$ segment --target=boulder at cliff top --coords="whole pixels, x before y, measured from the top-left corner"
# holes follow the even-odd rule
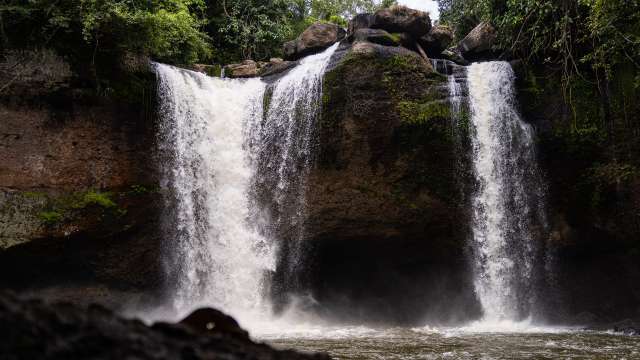
[[[41,301],[21,299],[9,293],[0,293],[0,339],[0,358],[17,360],[26,359],[213,359],[330,359],[325,355],[310,355],[300,354],[293,351],[277,351],[267,345],[254,343],[247,337],[242,337],[224,331],[214,332],[203,335],[189,327],[181,324],[160,323],[149,327],[139,321],[122,319],[107,309],[96,305],[90,306],[86,309],[65,303],[46,303]]]
[[[258,63],[252,60],[246,60],[241,63],[225,65],[224,69],[224,73],[226,77],[233,78],[243,78],[254,77],[258,75],[259,68]]]
[[[378,29],[383,29],[392,33],[407,33],[416,38],[416,39],[428,34],[431,29],[431,21],[428,13],[403,6],[392,6],[392,7],[380,10],[375,13],[373,17],[373,22],[370,27]]]
[[[490,24],[486,22],[482,22],[473,29],[464,39],[459,42],[458,48],[466,60],[473,60],[484,53],[491,50],[497,38],[497,34],[495,28]]]
[[[357,14],[354,18],[349,21],[347,35],[352,36],[357,30],[362,29],[370,28],[373,23],[374,19],[373,14],[367,13],[360,13],[362,14]]]
[[[315,23],[309,27],[296,39],[285,43],[283,48],[284,54],[286,60],[296,60],[306,56],[321,52],[342,39],[347,35],[344,29],[334,24],[320,23]]]
[[[435,25],[428,34],[422,37],[418,41],[423,48],[429,57],[438,57],[443,51],[447,49],[453,40],[453,32],[448,26],[440,25]]]

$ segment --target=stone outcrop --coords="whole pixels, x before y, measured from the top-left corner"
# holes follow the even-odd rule
[[[478,25],[463,39],[459,42],[458,47],[463,57],[468,60],[473,60],[491,50],[497,38],[497,34],[495,28],[490,24],[486,22],[483,22]]]
[[[441,57],[442,52],[446,50],[453,41],[453,31],[447,26],[441,25],[437,25],[432,27],[429,33],[418,40],[419,43],[423,48],[429,57]]]
[[[626,318],[640,321],[640,240],[640,177],[633,163],[639,159],[637,130],[620,131],[613,143],[603,142],[605,129],[597,130],[590,125],[575,132],[574,124],[589,124],[603,114],[601,97],[594,88],[587,84],[573,88],[573,102],[566,103],[560,74],[553,69],[540,65],[536,66],[529,64],[526,70],[519,71],[518,98],[524,118],[536,127],[539,141],[538,158],[548,184],[547,194],[551,235],[546,244],[552,257],[549,264],[553,281],[549,294],[558,295],[545,297],[551,301],[547,309],[549,318],[561,323],[572,323],[580,325],[607,324]],[[640,112],[640,104],[635,100],[634,93],[620,92],[621,87],[612,89],[609,100],[621,106],[611,110],[619,113],[610,115],[622,119],[629,114]],[[633,77],[624,74],[619,81],[627,83],[630,89]]]
[[[325,316],[343,319],[408,323],[427,318],[443,320],[450,316],[464,318],[476,316],[478,309],[469,280],[464,255],[466,222],[457,185],[458,155],[462,153],[452,134],[446,78],[434,72],[428,62],[414,52],[402,47],[383,46],[369,42],[355,42],[342,59],[327,72],[324,79],[323,108],[319,126],[318,164],[311,171],[306,199],[308,219],[304,226],[313,258],[309,259],[308,280],[311,295],[326,308]]]
[[[431,21],[428,13],[403,6],[396,5],[389,8],[378,10],[373,16],[373,22],[369,27],[377,29],[383,29],[392,33],[407,33],[417,39],[429,33],[431,26]]]
[[[126,83],[111,82],[112,97],[97,96],[94,90],[79,87],[77,77],[61,59],[51,55],[31,54],[23,57],[24,76],[16,78],[0,95],[0,147],[1,151],[0,172],[0,287],[24,290],[61,284],[93,284],[94,289],[116,289],[120,292],[140,293],[158,286],[160,274],[159,262],[160,240],[156,232],[161,201],[152,152],[155,135],[153,117],[153,78],[149,72],[130,76]],[[85,287],[86,293],[100,294],[106,292],[89,290]],[[14,78],[2,72],[0,67],[0,78]],[[146,92],[134,93],[135,88],[143,88]]]
[[[283,49],[284,55],[286,60],[297,60],[306,56],[321,52],[337,42],[342,40],[346,35],[345,30],[335,24],[319,23],[315,23],[309,27],[295,39],[284,44]]]
[[[158,323],[152,326],[148,326],[137,320],[127,320],[120,318],[107,309],[97,305],[92,305],[85,309],[66,303],[46,303],[41,301],[20,299],[10,293],[0,292],[0,338],[0,358],[17,360],[28,359],[179,359],[284,359],[304,359],[329,360],[327,355],[306,355],[287,350],[283,351],[275,350],[267,345],[252,342],[247,336],[239,336],[237,331],[216,330],[204,333],[194,329],[190,324],[178,324]]]

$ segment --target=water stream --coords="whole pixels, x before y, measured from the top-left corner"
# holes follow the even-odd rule
[[[472,163],[477,185],[472,200],[473,255],[475,271],[475,288],[484,312],[483,321],[489,323],[522,320],[529,317],[536,298],[535,287],[535,270],[540,231],[545,226],[543,197],[544,191],[537,166],[533,128],[522,120],[517,112],[514,88],[515,77],[511,66],[506,62],[473,63],[467,71],[471,120]]]

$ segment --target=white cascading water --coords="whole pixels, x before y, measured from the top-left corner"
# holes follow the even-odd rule
[[[162,64],[154,64],[159,81],[160,117],[159,151],[161,158],[162,186],[167,195],[167,212],[164,217],[165,227],[168,281],[174,317],[182,316],[198,307],[213,306],[231,314],[245,326],[264,321],[270,312],[268,296],[270,274],[275,273],[280,240],[277,236],[303,220],[305,176],[311,162],[312,139],[319,107],[322,75],[338,44],[322,53],[304,58],[300,64],[269,87],[260,79],[220,79]],[[264,190],[273,197],[264,200]]]
[[[543,189],[536,163],[534,132],[530,125],[522,121],[516,108],[514,89],[514,72],[507,62],[484,62],[471,65],[467,72],[471,121],[472,163],[478,187],[473,195],[473,245],[475,265],[475,289],[484,311],[483,323],[515,322],[531,316],[531,306],[534,299],[534,266],[537,254],[536,235],[544,224]]]
[[[279,249],[279,260],[278,289],[286,291],[294,289],[297,285],[299,269],[304,256],[301,241],[304,235],[306,179],[314,156],[316,123],[319,116],[323,74],[339,44],[335,44],[324,52],[304,58],[299,65],[269,87],[266,101],[269,105],[260,121],[253,124],[252,131],[252,140],[255,151],[257,172],[254,188],[263,201],[259,205],[268,218],[264,230],[268,237],[278,239]]]
[[[158,92],[160,99],[160,152],[165,158],[161,165],[163,170],[163,186],[169,194],[170,213],[165,216],[166,250],[170,258],[167,268],[171,280],[173,309],[181,316],[199,306],[216,306],[242,319],[250,312],[262,312],[262,294],[264,273],[275,269],[274,245],[247,222],[250,212],[248,194],[253,174],[250,154],[245,144],[245,124],[260,114],[265,85],[260,79],[240,80],[226,80],[208,77],[202,74],[161,64],[154,64],[159,81]]]

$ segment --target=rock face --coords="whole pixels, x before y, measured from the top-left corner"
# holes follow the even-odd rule
[[[466,60],[473,60],[480,56],[485,52],[490,51],[497,38],[497,34],[495,29],[490,23],[482,22],[473,29],[464,39],[459,42],[458,48]]]
[[[321,52],[335,43],[342,40],[346,35],[345,30],[335,24],[315,23],[308,28],[296,39],[284,44],[284,49],[283,49],[286,60],[297,60],[306,56]]]
[[[640,176],[634,169],[640,156],[637,130],[625,130],[618,133],[613,145],[603,141],[607,131],[594,129],[590,124],[605,113],[601,107],[603,103],[596,89],[586,83],[573,88],[573,104],[565,104],[560,77],[553,69],[530,65],[521,75],[518,82],[519,99],[524,117],[536,127],[539,140],[539,162],[547,177],[550,236],[546,244],[552,257],[548,260],[553,282],[549,291],[559,297],[548,296],[548,317],[560,322],[585,325],[583,314],[589,314],[586,324],[609,324],[623,318],[640,320],[640,237]],[[640,104],[636,101],[637,93],[621,92],[622,87],[612,87],[610,102],[621,105],[612,110],[611,116],[621,122],[628,114],[640,113]],[[630,85],[633,77],[624,74],[620,80]],[[577,122],[579,131],[573,130]]]
[[[353,41],[364,41],[387,46],[400,46],[400,37],[392,35],[385,30],[377,29],[362,28],[355,31],[352,36]]]
[[[119,93],[121,101],[97,96],[93,90],[70,86],[73,73],[56,58],[30,54],[24,63],[32,65],[34,74],[50,74],[44,79],[40,76],[26,76],[15,81],[0,96],[0,146],[2,153],[0,164],[0,286],[25,290],[64,283],[84,283],[101,284],[101,289],[113,288],[121,292],[132,291],[138,293],[157,286],[161,274],[158,261],[160,248],[157,234],[160,199],[151,151],[155,135],[152,114],[153,91],[146,92],[144,96],[135,94],[135,105],[126,100],[131,93]],[[145,82],[118,87],[115,83],[111,91],[130,91],[135,86],[146,87]],[[87,294],[92,293],[99,297],[100,291],[85,290]],[[154,83],[147,74],[139,77]]]
[[[447,26],[442,25],[438,25],[433,27],[428,34],[422,37],[418,40],[420,44],[423,48],[429,57],[440,57],[441,53],[447,49],[453,40],[453,31]]]
[[[367,13],[363,13],[361,14],[357,14],[354,18],[349,21],[348,27],[348,31],[347,35],[350,36],[354,34],[357,30],[371,28],[371,26],[374,22],[374,18],[373,14]]]
[[[121,319],[105,308],[95,305],[85,309],[64,303],[46,303],[36,300],[23,300],[3,291],[0,295],[0,322],[6,326],[0,327],[0,358],[9,360],[34,359],[125,359],[129,358],[144,359],[288,359],[330,359],[325,355],[305,355],[290,351],[277,351],[266,345],[254,343],[247,337],[239,337],[233,332],[219,331],[200,334],[187,326],[161,323],[148,327],[139,321]]]
[[[428,13],[403,6],[396,5],[389,8],[378,10],[373,16],[373,23],[368,27],[379,29],[383,29],[392,33],[407,33],[417,39],[429,33],[431,26],[431,22]]]
[[[307,198],[308,220],[305,225],[311,256],[308,272],[310,294],[323,306],[327,316],[342,319],[410,323],[426,319],[439,320],[466,319],[477,315],[478,309],[468,275],[464,253],[466,230],[465,214],[459,197],[457,155],[463,152],[454,139],[446,88],[446,78],[434,72],[429,64],[416,53],[401,47],[388,47],[366,42],[356,42],[344,57],[325,75],[322,117],[319,124],[318,163],[309,176]]]

